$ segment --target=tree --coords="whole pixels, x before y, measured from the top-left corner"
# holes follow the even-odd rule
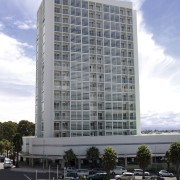
[[[35,124],[26,120],[22,120],[18,123],[17,132],[21,134],[21,136],[34,136],[35,132]]]
[[[7,140],[3,139],[2,141],[4,142],[4,148],[6,151],[6,157],[8,158],[9,151],[11,148],[11,143]]]
[[[11,142],[13,141],[13,138],[14,136],[17,132],[17,123],[10,121],[6,122],[5,122],[1,124],[2,126],[2,134],[3,132],[2,138],[7,140]]]
[[[180,142],[173,142],[171,145],[169,150],[170,154],[170,160],[176,167],[177,180],[179,180],[179,176],[180,164]]]
[[[144,180],[145,176],[145,170],[151,162],[151,152],[147,146],[146,145],[143,145],[139,146],[136,156],[137,160],[138,163],[140,168],[143,170],[143,175],[142,177]]]
[[[67,166],[71,166],[73,164],[71,164],[74,159],[75,161],[76,157],[76,156],[72,149],[67,150],[69,151],[65,151],[65,155],[63,156],[64,158],[67,162]]]
[[[99,160],[99,154],[100,156],[99,149],[95,147],[90,147],[92,148],[87,149],[86,154],[86,158],[90,161],[92,162],[92,168],[96,167],[97,163],[97,160]]]
[[[3,123],[0,122],[0,142],[3,138]]]
[[[17,133],[16,133],[13,139],[13,141],[14,149],[17,155],[16,156],[17,160],[16,158],[16,167],[20,166],[19,165],[19,153],[21,150],[23,142],[22,144],[22,138],[21,134]]]
[[[110,170],[113,170],[114,169],[116,165],[117,155],[116,151],[111,147],[107,147],[104,149],[104,153],[102,157],[102,165],[103,167],[106,171],[108,175],[108,176],[110,180]]]
[[[0,154],[2,155],[4,151],[4,142],[2,141],[0,141]]]
[[[170,150],[166,151],[165,156],[167,164],[167,169],[169,172],[170,166],[170,151],[168,151]]]

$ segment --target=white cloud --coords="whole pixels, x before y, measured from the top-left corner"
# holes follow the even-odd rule
[[[32,21],[28,20],[23,22],[21,21],[15,21],[14,24],[15,25],[20,29],[24,30],[35,29],[36,29],[36,26]]]
[[[0,22],[0,30],[1,32],[4,28],[4,25]]]
[[[26,18],[29,19],[35,20],[36,18],[37,10],[42,0],[13,0],[12,4],[13,3],[18,9],[19,7],[19,10],[23,12]]]
[[[123,0],[126,1],[134,3],[133,4],[133,8],[137,10],[139,10],[140,9],[142,5],[146,0]]]
[[[2,19],[9,21],[13,20],[13,17],[11,16],[7,16]]]
[[[0,116],[2,121],[12,120],[14,121],[18,121],[22,119],[26,119],[34,121],[34,93],[35,87],[34,89],[35,83],[35,60],[31,59],[24,54],[25,48],[28,48],[28,44],[19,42],[15,39],[8,36],[0,32],[0,41],[2,45],[0,51],[0,85],[1,83],[0,92]]]
[[[156,122],[161,122],[161,126],[168,127],[169,123],[174,121],[174,129],[177,125],[177,123],[180,125],[177,121],[177,116],[171,116],[175,113],[180,113],[180,87],[178,79],[180,75],[180,71],[176,68],[180,66],[179,65],[178,60],[165,53],[165,47],[160,46],[153,38],[153,34],[147,29],[146,24],[143,18],[142,12],[139,9],[138,14],[138,37],[139,59],[140,85],[140,97],[142,121],[142,127],[148,127],[148,125],[155,128],[159,124]]]

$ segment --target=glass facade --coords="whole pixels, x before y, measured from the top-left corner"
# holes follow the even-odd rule
[[[88,136],[130,135],[134,135],[137,133],[136,124],[136,107],[135,84],[134,55],[133,20],[133,13],[132,9],[83,0],[55,0],[54,3],[54,93],[54,137],[61,137]]]

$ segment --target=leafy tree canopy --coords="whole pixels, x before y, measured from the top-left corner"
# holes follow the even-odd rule
[[[0,154],[2,155],[4,151],[5,147],[4,142],[2,141],[0,141]]]
[[[0,140],[6,139],[7,140],[11,142],[13,141],[13,138],[16,133],[20,133],[22,137],[23,136],[34,136],[35,134],[35,124],[26,120],[22,120],[18,123],[10,121],[1,123],[0,121]]]
[[[21,134],[21,136],[34,136],[35,132],[35,124],[26,120],[22,120],[18,123],[17,132]]]
[[[66,161],[67,161],[67,165],[69,165],[72,160],[76,159],[76,156],[72,149],[68,149],[70,150],[65,151],[65,155],[63,156]]]
[[[92,162],[92,168],[94,168],[96,166],[97,162],[97,161],[99,158],[100,152],[99,154],[99,149],[95,147],[89,147],[91,148],[87,149],[86,154],[86,158],[90,161]]]
[[[143,178],[144,176],[144,172],[146,168],[147,168],[151,161],[151,152],[147,146],[146,145],[143,145],[139,146],[136,156],[137,160],[138,163],[140,168],[143,169]]]
[[[16,132],[17,134],[17,125],[18,127],[17,123],[10,121],[2,123],[0,125],[1,126],[0,128],[2,135],[2,137],[0,138],[5,139],[9,141],[12,142],[13,138],[13,137],[15,134]]]
[[[114,169],[116,165],[117,156],[117,152],[111,147],[107,147],[104,149],[104,153],[102,157],[102,164],[103,168],[107,171],[108,175],[110,175],[110,170]]]
[[[22,137],[20,133],[16,133],[13,139],[13,144],[16,151],[16,152],[20,152],[22,147],[23,142],[22,141]]]
[[[170,147],[169,151],[170,155],[170,160],[176,167],[177,176],[177,180],[179,180],[179,176],[180,164],[180,142],[173,142]]]

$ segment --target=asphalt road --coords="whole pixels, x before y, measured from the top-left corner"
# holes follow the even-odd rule
[[[0,180],[45,180],[43,179],[50,180],[48,179],[53,180],[53,176],[55,180],[56,178],[56,173],[51,172],[51,174],[48,174],[50,173],[46,171],[46,172],[41,169],[37,170],[34,168],[27,168],[22,167],[18,168],[4,169],[3,167],[3,163],[0,163]],[[174,177],[170,178],[166,177],[165,180],[176,180],[176,178]],[[136,179],[139,180],[143,178],[140,176],[136,176]],[[49,177],[50,175],[50,179]],[[111,180],[113,180],[112,178]]]
[[[1,169],[0,172],[0,180],[36,180],[36,173],[28,172],[13,171],[9,169]],[[37,180],[44,179],[42,180],[46,179],[49,180],[49,174],[47,173],[38,173],[37,176]],[[52,180],[53,178],[53,176],[52,173],[50,179]]]
[[[49,176],[50,178],[50,180],[53,180],[53,176],[55,179],[56,175],[56,174],[51,172],[50,174],[47,172],[39,171],[35,169],[29,168],[30,169],[26,168],[21,168],[23,167],[17,168],[13,168],[15,167],[8,169],[4,169],[3,167],[3,163],[0,163],[0,180],[40,180],[45,179],[49,180]]]

